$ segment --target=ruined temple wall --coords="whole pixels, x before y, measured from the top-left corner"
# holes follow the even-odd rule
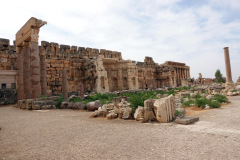
[[[43,41],[40,48],[40,54],[45,55],[46,57],[47,82],[47,93],[50,95],[57,95],[62,93],[62,72],[65,67],[67,74],[68,92],[78,92],[78,87],[80,83],[84,83],[84,92],[96,89],[95,88],[96,68],[94,62],[89,57],[93,58],[98,54],[98,50],[94,49],[79,47],[73,46],[71,47],[67,45],[60,45],[56,43],[51,43]]]
[[[16,67],[16,52],[14,47],[10,45],[10,41],[7,39],[0,39],[0,70],[14,70],[18,69]]]
[[[103,59],[104,68],[106,69],[107,73],[109,87],[109,91],[126,90],[132,89],[134,90],[139,89],[138,80],[138,73],[136,64],[129,60],[117,60],[111,59],[113,60],[107,59]]]
[[[186,63],[175,62],[169,61],[167,61],[163,64],[170,67],[173,67],[174,69],[174,80],[176,83],[176,87],[178,86],[187,85],[187,80],[190,79],[190,67],[185,64]]]
[[[143,62],[136,62],[128,60],[123,60],[120,52],[112,51],[101,49],[88,48],[65,45],[60,45],[57,43],[42,41],[39,47],[41,58],[44,58],[45,62],[45,66],[40,68],[41,70],[46,69],[46,81],[47,95],[57,95],[62,94],[63,89],[62,76],[63,70],[65,67],[67,74],[68,92],[78,92],[80,83],[82,83],[84,88],[84,92],[91,91],[104,92],[120,90],[134,89],[157,88],[171,86],[169,87],[180,86],[179,80],[190,77],[189,70],[190,68],[183,63],[173,62],[167,62],[161,65],[155,63],[151,57],[146,57]],[[0,39],[0,70],[16,70],[16,53],[14,47],[9,45],[9,40],[4,39]]]

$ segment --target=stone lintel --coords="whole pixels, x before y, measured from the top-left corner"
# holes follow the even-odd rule
[[[15,41],[16,46],[21,46],[23,45],[22,42],[27,41],[34,41],[38,40],[38,36],[39,28],[48,23],[39,19],[37,19],[33,17],[31,17],[22,27],[17,33],[16,36],[16,43]]]

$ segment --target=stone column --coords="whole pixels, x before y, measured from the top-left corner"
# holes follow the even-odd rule
[[[187,71],[185,67],[184,70],[184,78],[187,79]]]
[[[32,84],[32,98],[39,98],[40,96],[41,91],[40,84],[40,68],[39,51],[39,47],[37,42],[33,41],[30,42],[31,56],[31,68]]]
[[[123,90],[121,89],[125,88],[123,87],[123,83],[122,78],[123,80],[122,74],[122,70],[123,69],[119,68],[118,72],[118,76],[119,80],[118,78],[118,83],[119,87],[118,85],[119,89]]]
[[[41,86],[41,94],[46,96],[47,94],[47,83],[46,78],[47,74],[46,69],[45,59],[46,59],[45,55],[40,55],[40,62],[41,74],[40,78]]]
[[[234,85],[232,79],[231,67],[230,62],[229,51],[228,47],[224,47],[224,54],[225,60],[226,76],[226,82],[225,86],[227,90],[232,89],[233,89]]]
[[[80,83],[79,86],[79,95],[82,99],[84,96],[84,88],[82,83]]]
[[[66,74],[66,70],[64,67],[62,75],[62,88],[64,99],[67,99],[68,97],[68,92],[67,79]]]
[[[232,76],[231,71],[230,60],[228,47],[225,47],[224,50],[225,63],[226,73],[226,82],[228,83],[232,83]]]
[[[31,78],[30,61],[30,51],[29,44],[28,42],[24,42],[23,51],[22,49],[23,59],[23,78],[24,82],[23,80],[24,88],[24,99],[31,99],[32,97],[32,91]]]
[[[22,100],[23,98],[24,93],[23,84],[23,60],[21,52],[22,48],[21,47],[17,47],[17,96],[18,100]]]

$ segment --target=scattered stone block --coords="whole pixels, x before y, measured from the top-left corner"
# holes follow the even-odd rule
[[[171,95],[165,98],[156,100],[154,103],[154,108],[156,116],[156,118],[159,122],[164,123],[172,121],[174,118],[175,120],[175,102],[174,97],[175,96]]]
[[[73,108],[71,109],[83,110],[84,108],[84,104],[81,102],[77,102],[73,104]]]
[[[98,108],[102,106],[101,102],[98,100],[94,102],[90,102],[86,104],[88,112],[89,111],[93,111],[98,110]]]
[[[175,121],[175,123],[182,124],[186,125],[191,124],[199,120],[199,117],[194,117],[186,116],[182,118],[177,118]]]

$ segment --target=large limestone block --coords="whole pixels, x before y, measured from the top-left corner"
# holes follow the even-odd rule
[[[88,105],[86,105],[87,107],[88,112],[89,111],[93,111],[98,110],[98,108],[102,106],[101,102],[98,100],[94,102],[90,102],[86,104]]]
[[[176,119],[175,122],[175,123],[187,125],[195,122],[199,120],[199,117],[194,117],[184,116],[186,117]]]
[[[138,107],[135,112],[134,115],[135,120],[139,121],[143,121],[144,119],[144,108],[142,106],[138,106]]]
[[[169,96],[168,97],[156,100],[154,104],[154,108],[156,116],[156,118],[159,122],[164,123],[172,121],[175,117],[175,101],[173,96],[171,95]]]
[[[143,122],[152,121],[156,120],[156,118],[155,114],[156,114],[154,110],[154,104],[155,100],[153,99],[147,99],[149,100],[145,100],[144,103],[144,115]]]

